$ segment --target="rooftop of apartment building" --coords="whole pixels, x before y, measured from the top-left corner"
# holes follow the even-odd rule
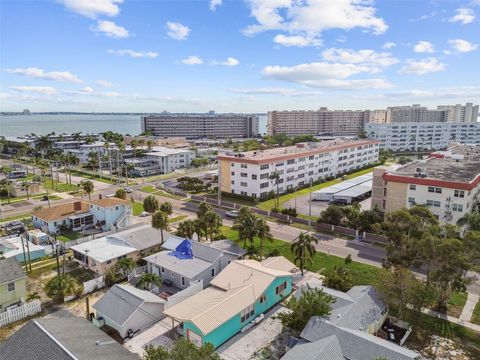
[[[438,151],[431,154],[431,156],[439,158],[446,158],[458,155],[462,156],[465,158],[475,160],[480,160],[480,146],[476,145],[471,145],[467,144],[463,145],[457,144],[453,144],[446,150],[442,151]]]
[[[299,143],[293,146],[275,148],[264,150],[251,151],[239,153],[229,152],[218,156],[219,159],[230,160],[235,160],[249,162],[260,162],[280,160],[297,157],[301,155],[310,155],[320,153],[328,152],[365,145],[378,144],[379,142],[375,140],[355,140],[337,139],[318,142],[306,143]]]

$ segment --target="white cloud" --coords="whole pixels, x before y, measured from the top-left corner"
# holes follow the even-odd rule
[[[203,64],[203,60],[200,57],[196,56],[190,56],[186,58],[181,60],[182,63],[188,65],[196,65]]]
[[[57,94],[57,90],[55,88],[47,86],[12,86],[11,89],[21,92],[33,93],[45,95],[52,95]]]
[[[402,99],[400,98],[409,99],[421,98],[426,99],[436,99],[440,98],[451,99],[453,98],[464,99],[464,101],[480,97],[480,87],[476,86],[467,86],[463,87],[455,87],[437,88],[433,90],[420,90],[416,89],[408,90],[400,92],[391,92],[380,95],[381,98],[396,99]]]
[[[279,34],[274,37],[274,42],[280,45],[288,47],[298,47],[317,46],[322,46],[322,40],[315,37],[312,37],[300,35],[290,35],[290,36]]]
[[[414,47],[414,51],[417,53],[431,53],[435,52],[435,50],[433,44],[427,41],[419,41]]]
[[[118,56],[129,56],[133,58],[156,58],[158,55],[158,53],[150,51],[136,51],[128,49],[124,49],[116,50],[111,49],[107,51],[109,52],[107,53],[112,54]]]
[[[106,87],[108,88],[113,86],[114,85],[110,82],[106,80],[97,80],[96,79],[95,84],[102,87]]]
[[[98,93],[102,96],[111,98],[114,97],[120,97],[121,95],[120,93],[116,92],[104,92],[102,93]]]
[[[176,40],[186,40],[191,30],[186,26],[185,26],[180,23],[171,22],[167,22],[166,26],[167,26],[168,31],[167,32],[168,36]]]
[[[34,78],[58,81],[64,81],[78,83],[82,83],[82,81],[75,75],[67,71],[58,71],[46,72],[42,69],[35,67],[31,67],[29,68],[21,68],[7,69],[6,71],[10,73],[15,74],[21,75]]]
[[[121,26],[115,24],[114,22],[110,21],[98,21],[97,26],[93,28],[94,31],[103,32],[106,36],[114,38],[128,38],[130,35],[128,30]]]
[[[210,4],[209,7],[211,11],[215,11],[218,6],[222,5],[223,1],[224,0],[210,0]]]
[[[248,36],[264,31],[273,30],[285,31],[292,35],[303,35],[318,36],[322,31],[330,29],[339,29],[348,30],[359,27],[373,31],[373,33],[378,34],[384,33],[388,28],[383,19],[376,16],[375,13],[376,9],[371,5],[372,1],[354,0],[315,0],[303,1],[281,0],[247,0],[251,10],[251,16],[257,20],[257,24],[250,25],[244,30],[244,34]]]
[[[113,17],[117,15],[121,11],[117,4],[121,4],[124,0],[59,0],[65,7],[67,9],[73,12],[89,18],[93,18],[94,19],[101,15]]]
[[[0,99],[3,99],[11,97],[11,95],[7,93],[3,92],[0,92]]]
[[[419,60],[415,60],[409,59],[404,66],[400,69],[400,73],[406,74],[410,74],[423,75],[428,73],[444,71],[445,69],[445,64],[440,62],[435,57],[431,57]]]
[[[238,94],[251,95],[271,95],[292,96],[292,97],[299,96],[314,96],[323,94],[321,91],[306,91],[294,89],[286,88],[256,88],[252,89],[231,89],[231,92]]]
[[[356,51],[351,49],[330,48],[323,51],[322,54],[324,59],[331,62],[336,62],[348,64],[361,64],[370,66],[372,72],[378,72],[382,70],[379,68],[390,66],[399,62],[396,58],[392,57],[392,53],[380,52],[380,53],[370,49],[365,49]]]
[[[393,42],[385,42],[382,47],[384,49],[390,49],[396,46],[397,45]]]
[[[231,57],[229,57],[224,61],[215,61],[215,60],[211,62],[213,65],[220,65],[232,67],[239,65],[240,61],[235,58]]]
[[[93,93],[94,91],[94,89],[93,88],[89,86],[86,86],[81,89],[80,90],[81,92],[88,93]]]
[[[463,24],[463,25],[468,24],[474,21],[475,17],[475,14],[473,10],[468,8],[458,8],[460,9],[456,9],[456,15],[449,19],[450,22],[459,22]]]
[[[469,52],[475,50],[478,46],[477,44],[469,43],[471,42],[461,39],[452,39],[454,40],[449,40],[448,42],[453,49],[459,52],[466,53],[464,52]]]
[[[393,86],[385,80],[380,78],[368,79],[347,79],[353,75],[364,73],[371,73],[375,70],[370,66],[362,64],[349,64],[321,62],[315,62],[290,66],[267,66],[262,71],[263,77],[274,79],[303,84],[308,86],[317,87],[345,89],[387,88]]]

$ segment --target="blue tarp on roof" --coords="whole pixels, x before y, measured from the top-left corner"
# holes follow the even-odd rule
[[[172,255],[178,258],[179,259],[191,259],[193,258],[192,245],[190,240],[186,239],[180,243],[172,253]]]

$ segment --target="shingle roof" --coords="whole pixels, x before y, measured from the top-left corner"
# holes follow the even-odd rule
[[[85,319],[77,317],[66,311],[61,311],[46,317],[32,320],[16,332],[0,345],[1,360],[70,360],[74,357],[80,360],[100,359],[105,360],[138,360],[137,356],[131,353],[107,335]]]
[[[26,275],[23,269],[14,256],[10,258],[0,259],[0,284],[7,283],[26,277]]]
[[[90,207],[89,204],[83,201],[72,201],[74,202],[53,206],[49,208],[42,208],[32,212],[32,216],[39,218],[45,221],[60,220],[67,218],[73,215],[88,212]],[[74,208],[79,205],[78,209]]]
[[[214,241],[209,244],[210,246],[228,253],[233,254],[237,256],[242,256],[246,254],[246,250],[237,245],[236,243],[231,240],[225,239],[221,240],[218,240]]]
[[[353,360],[360,360],[378,358],[386,358],[390,360],[410,360],[420,358],[420,354],[362,331],[347,328],[339,326],[321,317],[312,317],[302,332],[300,336],[307,341],[313,342],[334,336],[337,340],[340,346],[343,355],[346,359]],[[302,359],[309,360],[319,359],[317,357],[307,356]],[[301,344],[297,346],[305,346]]]
[[[191,241],[192,245],[192,252],[194,257],[201,259],[208,262],[213,263],[222,255],[222,251],[213,247],[208,244],[203,244],[199,242],[195,241]]]
[[[152,321],[158,320],[156,316],[148,314],[145,310],[141,310],[143,303],[148,303],[165,304],[164,300],[149,291],[138,289],[130,285],[120,285],[116,284],[105,293],[93,306],[97,311],[119,325],[123,325],[135,312],[140,311],[145,315],[152,318]]]
[[[308,342],[298,343],[281,358],[281,360],[300,360],[298,359],[307,360],[345,360],[340,344],[336,336],[333,335],[313,342]]]
[[[119,205],[131,205],[130,201],[122,199],[115,197],[109,197],[111,198],[107,198],[90,200],[89,203],[101,207],[106,208]]]
[[[195,257],[191,259],[179,259],[172,254],[172,251],[165,250],[149,256],[143,259],[147,261],[166,268],[169,270],[182,275],[190,279],[196,276],[202,272],[208,269],[212,266],[212,263]]]
[[[149,224],[144,224],[144,225],[135,227],[121,231],[111,235],[111,237],[124,240],[130,245],[140,251],[146,249],[156,246],[161,244],[161,233],[162,231],[154,228]],[[163,231],[164,241],[165,240],[172,236],[169,232]]]

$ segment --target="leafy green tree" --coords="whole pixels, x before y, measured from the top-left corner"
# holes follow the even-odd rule
[[[75,278],[68,274],[57,276],[48,281],[45,285],[45,290],[48,296],[58,302],[64,302],[64,298],[68,296],[75,295],[80,296],[83,291],[83,285],[78,282]]]
[[[354,229],[358,229],[360,226],[360,217],[362,212],[361,207],[359,203],[355,203],[348,206],[346,206],[342,209],[344,216],[345,220],[345,224],[346,226]]]
[[[318,240],[310,234],[301,231],[297,240],[291,244],[291,250],[294,255],[294,262],[299,264],[302,275],[304,274],[304,268],[306,263],[309,262],[311,263],[316,251],[315,249],[315,245],[318,244]]]
[[[186,220],[184,221],[179,223],[177,227],[176,235],[187,239],[192,239],[195,232],[196,232],[195,221],[193,220]]]
[[[152,227],[156,229],[161,230],[161,244],[165,243],[164,242],[164,236],[163,231],[168,231],[169,227],[169,220],[168,215],[164,212],[160,210],[159,210],[152,215]]]
[[[472,267],[473,271],[480,272],[480,231],[470,231],[465,234],[463,240],[465,248],[467,251],[467,257],[469,262]]]
[[[325,223],[333,225],[340,225],[344,216],[344,214],[343,210],[340,206],[334,205],[330,205],[325,210],[321,212],[320,217],[317,222]]]
[[[199,204],[197,213],[197,217],[200,218],[207,212],[213,210],[213,207],[206,202],[203,202]]]
[[[165,213],[169,216],[172,215],[173,211],[173,207],[171,203],[169,202],[165,202],[160,205],[159,210],[163,211]]]
[[[192,159],[191,164],[192,166],[197,167],[205,166],[209,164],[209,162],[208,158],[204,157],[202,157],[198,158]]]
[[[372,209],[363,211],[359,214],[358,221],[358,230],[361,231],[367,231],[365,232],[375,231],[375,225],[380,225],[383,221],[383,214],[379,209],[377,205]]]
[[[115,197],[118,198],[125,200],[127,197],[127,192],[123,189],[118,189],[115,194]]]
[[[84,180],[81,182],[81,186],[84,191],[88,194],[89,200],[91,200],[91,194],[94,190],[94,185],[92,181],[88,180]]]
[[[116,262],[114,267],[116,272],[120,274],[125,278],[136,266],[135,262],[132,258],[128,257],[126,257],[121,259]]]
[[[158,287],[160,287],[162,283],[162,280],[157,274],[153,273],[143,273],[137,281],[135,285],[138,289],[139,288],[146,290],[152,290],[153,285],[155,285]]]
[[[345,292],[351,289],[354,284],[352,276],[350,270],[345,266],[340,266],[334,265],[333,269],[327,270],[324,274],[325,277],[323,282],[324,286]]]
[[[147,196],[146,196],[143,202],[143,207],[145,211],[151,214],[155,213],[159,208],[159,203],[157,199],[154,195],[149,195]]]
[[[306,291],[304,291],[299,299],[293,296],[285,303],[285,307],[291,310],[291,312],[282,312],[275,316],[281,321],[283,327],[299,331],[303,330],[311,317],[316,316],[324,317],[330,315],[331,311],[331,306],[334,301],[333,297],[327,294],[321,289],[308,288]]]
[[[149,345],[145,347],[145,354],[144,360],[221,360],[221,357],[216,353],[212,344],[208,343],[199,347],[188,340],[184,338],[179,338],[174,343],[174,344],[170,351],[163,347],[156,347]]]
[[[206,236],[207,240],[213,241],[216,235],[220,233],[220,228],[223,224],[223,220],[222,219],[218,214],[213,211],[209,211],[204,214],[203,215],[200,220],[202,225],[203,225],[203,229]]]
[[[476,211],[470,213],[468,213],[463,216],[458,220],[457,225],[461,226],[465,226],[468,229],[472,231],[480,231],[480,212]]]

